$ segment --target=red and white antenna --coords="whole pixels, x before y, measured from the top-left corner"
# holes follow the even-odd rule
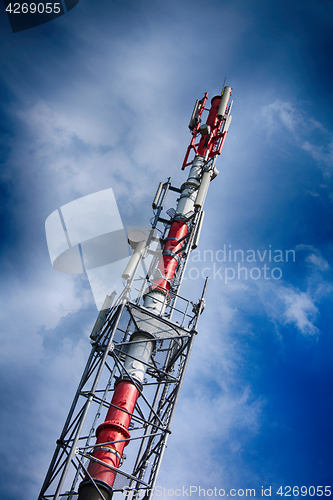
[[[210,108],[206,108],[208,94],[196,102],[189,124],[192,136],[181,168],[190,167],[186,181],[178,188],[171,185],[171,179],[159,184],[153,203],[155,214],[150,235],[135,231],[129,234],[129,241],[134,253],[123,274],[126,284],[122,294],[111,309],[101,311],[92,333],[92,350],[81,380],[39,496],[39,500],[62,498],[84,500],[111,500],[114,494],[126,493],[127,497],[151,499],[170,430],[171,423],[197,328],[199,317],[203,310],[207,277],[200,300],[193,302],[180,296],[179,290],[191,250],[197,247],[204,217],[203,207],[210,182],[218,175],[215,165],[216,157],[221,153],[231,120],[229,100],[232,88],[225,85],[221,95],[212,98]],[[133,284],[139,265],[149,254],[153,255],[153,260],[134,301],[129,299],[133,294]],[[168,191],[179,193],[176,209],[168,210],[169,220],[161,216]],[[158,252],[152,250],[152,244],[156,239],[156,228],[162,232],[162,249]],[[106,414],[104,421],[97,425],[103,410]],[[125,461],[124,449],[128,446],[129,455]],[[202,123],[204,111],[208,111],[206,122]]]

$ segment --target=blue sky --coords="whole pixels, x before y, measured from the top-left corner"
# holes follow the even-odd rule
[[[138,1],[83,0],[67,14],[47,24],[13,34],[3,8],[0,20],[1,60],[1,174],[1,354],[1,500],[9,500],[36,499],[90,348],[89,334],[95,320],[96,312],[87,277],[61,274],[52,269],[45,240],[44,220],[57,208],[80,197],[112,186],[124,225],[147,225],[152,215],[150,207],[158,183],[171,175],[176,186],[187,177],[180,169],[190,137],[187,126],[195,100],[208,91],[210,98],[220,93],[225,76],[234,93],[233,119],[218,167],[220,173],[211,185],[205,205],[206,215],[197,258],[190,261],[181,293],[194,301],[199,297],[207,267],[211,276],[206,305],[177,410],[158,482],[161,487],[252,488],[288,486],[324,486],[332,484],[332,205],[333,129],[332,68],[332,4],[329,0],[309,1],[218,0]],[[295,262],[240,262],[250,272],[252,268],[277,267],[282,271],[279,279],[237,277],[238,261],[218,262],[225,244],[227,249],[259,252],[295,250]],[[235,270],[235,278],[226,281],[226,267]]]

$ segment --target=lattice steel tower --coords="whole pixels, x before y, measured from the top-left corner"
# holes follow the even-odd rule
[[[197,332],[197,324],[204,307],[204,299],[208,278],[205,282],[201,298],[194,303],[180,296],[179,291],[190,251],[197,247],[204,215],[203,206],[210,182],[218,173],[214,163],[221,152],[231,120],[229,100],[232,88],[225,86],[221,95],[213,97],[210,109],[206,108],[208,92],[201,100],[197,100],[189,124],[192,136],[182,167],[190,166],[188,177],[179,189],[171,185],[171,178],[159,185],[153,202],[154,216],[149,237],[137,230],[128,235],[133,254],[123,274],[126,285],[118,300],[111,306],[111,297],[107,297],[91,334],[92,350],[85,368],[39,496],[39,500],[58,499],[73,500],[111,500],[112,496],[147,500],[151,498],[170,431],[171,424],[193,342]],[[152,262],[134,300],[133,282],[139,266],[149,254]],[[167,211],[168,218],[161,213],[169,190],[179,194],[176,208]],[[203,111],[208,111],[206,122],[202,123]],[[127,459],[124,454],[125,446],[128,451]],[[157,229],[161,236],[157,238]]]

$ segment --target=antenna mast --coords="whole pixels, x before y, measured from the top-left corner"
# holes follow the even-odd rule
[[[154,217],[149,238],[139,231],[129,232],[129,242],[134,252],[122,276],[126,281],[126,286],[115,304],[110,309],[110,297],[107,298],[91,333],[92,349],[42,487],[38,500],[110,500],[115,495],[126,494],[126,500],[151,499],[169,434],[171,424],[197,328],[199,317],[204,308],[204,300],[208,279],[206,278],[201,297],[195,303],[178,295],[190,251],[198,246],[204,214],[202,210],[210,182],[219,174],[214,162],[221,152],[230,125],[232,101],[228,107],[232,87],[225,86],[221,95],[212,98],[210,109],[206,108],[208,93],[200,100],[196,101],[189,125],[193,137],[187,149],[182,168],[190,167],[187,179],[180,188],[172,186],[171,179],[159,184],[153,203]],[[134,292],[133,282],[140,264],[149,254],[154,257],[135,301],[130,299]],[[169,220],[161,216],[166,197],[170,190],[179,194],[176,208],[169,212]],[[162,228],[161,252],[152,250],[157,241],[155,228]],[[208,111],[206,122],[202,124],[203,111]],[[125,446],[128,451],[128,459],[124,453]],[[99,423],[101,415],[105,420]]]

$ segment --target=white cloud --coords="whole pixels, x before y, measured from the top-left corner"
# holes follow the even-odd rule
[[[294,323],[302,334],[306,334],[315,335],[319,333],[318,328],[313,324],[319,312],[318,309],[311,298],[308,294],[292,290],[282,290],[280,295],[285,304],[286,308],[284,314],[284,316],[286,323]]]
[[[213,398],[206,394],[204,386],[197,387],[192,395],[182,396],[177,407],[177,411],[172,428],[172,435],[168,443],[168,450],[164,457],[163,463],[158,480],[158,484],[167,488],[179,488],[195,485],[206,488],[223,487],[234,487],[240,480],[238,469],[241,463],[240,455],[247,442],[257,434],[259,430],[264,403],[259,400],[254,400],[248,387],[243,388],[239,394],[229,392],[217,394]]]
[[[303,118],[301,113],[290,103],[281,100],[277,100],[273,103],[263,107],[261,111],[263,117],[268,127],[268,132],[271,132],[278,127],[284,126],[288,131],[295,134],[298,130],[299,126],[303,123]]]
[[[294,140],[299,148],[309,153],[322,169],[325,175],[331,175],[331,170],[333,166],[333,145],[332,132],[327,130],[324,126],[302,109],[300,105],[290,102],[288,102],[277,99],[272,103],[261,108],[261,114],[268,136],[276,141],[276,134],[282,134],[286,138]],[[316,132],[316,143],[313,136]]]
[[[329,264],[328,263],[321,255],[317,255],[313,253],[307,257],[306,260],[308,262],[319,268],[321,270],[326,270],[329,268]]]
[[[328,167],[333,167],[333,139],[331,141],[324,145],[318,145],[311,143],[308,141],[303,142],[301,146],[303,150],[311,154],[311,155],[315,161]],[[326,175],[330,175],[331,171],[326,171]]]
[[[325,258],[324,258],[319,250],[312,245],[304,244],[300,244],[295,248],[299,251],[304,251],[310,253],[305,258],[305,262],[309,264],[313,271],[317,270],[320,271],[325,271],[330,268],[329,264]]]
[[[298,110],[294,105],[289,102],[283,101],[278,99],[270,104],[262,107],[261,112],[268,133],[271,134],[277,129],[282,127],[293,134],[297,134],[300,128],[304,122],[304,117],[303,113]]]

